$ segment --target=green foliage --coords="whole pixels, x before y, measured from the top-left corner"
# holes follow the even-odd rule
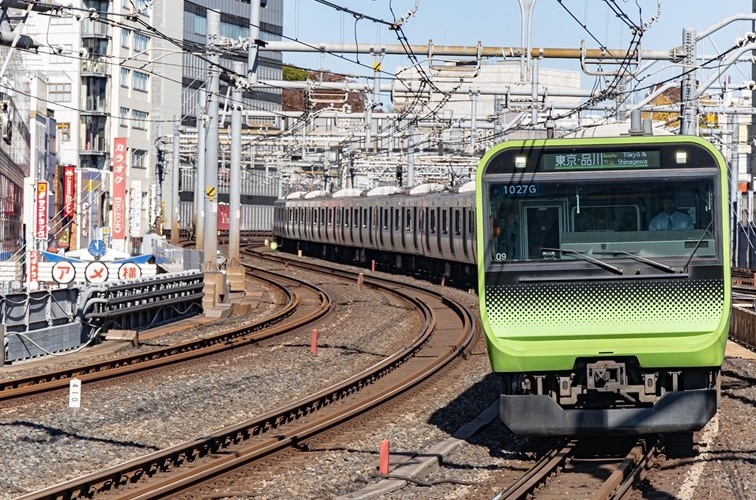
[[[304,81],[308,79],[309,75],[309,71],[296,67],[287,65],[283,65],[283,77],[284,81]]]

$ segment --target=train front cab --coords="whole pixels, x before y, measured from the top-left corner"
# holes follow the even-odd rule
[[[544,435],[687,433],[702,428],[716,412],[720,374],[731,309],[726,166],[718,151],[700,139],[676,137],[674,142],[660,138],[622,140],[601,144],[589,141],[549,141],[550,150],[543,141],[505,144],[488,153],[480,163],[478,202],[479,295],[492,369],[501,376],[500,418],[516,435]],[[659,231],[648,226],[668,195],[676,197],[691,226]],[[577,159],[577,167],[561,169],[554,166]],[[603,165],[580,166],[580,159],[607,163]]]

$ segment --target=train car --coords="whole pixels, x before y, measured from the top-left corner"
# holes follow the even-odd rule
[[[452,190],[441,190],[439,186],[421,185],[408,190],[390,187],[382,187],[367,191],[347,189],[328,194],[321,192],[305,193],[301,192],[293,193],[274,203],[274,231],[278,244],[282,249],[346,263],[365,264],[375,262],[380,270],[439,277],[443,276],[451,282],[474,284],[476,277],[474,206],[474,181]]]
[[[516,434],[534,436],[672,433],[690,437],[716,414],[720,387],[720,375],[729,325],[731,304],[730,252],[726,161],[716,148],[700,138],[684,136],[643,136],[635,137],[509,141],[491,148],[478,163],[476,192],[479,301],[492,370],[501,377],[500,420]]]

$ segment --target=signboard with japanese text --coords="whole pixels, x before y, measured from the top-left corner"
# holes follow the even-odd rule
[[[126,138],[120,137],[116,137],[114,141],[113,172],[113,188],[112,207],[113,213],[112,234],[112,238],[116,240],[121,240],[126,238],[126,196],[127,174],[127,153]]]
[[[137,263],[128,262],[121,265],[118,271],[118,278],[121,280],[132,280],[140,278],[142,274],[140,266]]]
[[[75,212],[76,200],[76,176],[75,167],[72,165],[68,165],[64,167],[64,192],[63,217],[73,217]]]
[[[226,231],[230,229],[230,206],[225,203],[219,203],[218,208],[217,229],[221,231]]]
[[[29,273],[28,277],[29,283],[37,283],[39,280],[39,264],[40,252],[37,250],[32,250],[27,253],[28,257]]]
[[[34,234],[36,238],[42,239],[46,240],[48,235],[48,195],[49,197],[48,183],[44,181],[38,181],[37,186],[35,204],[35,230]]]
[[[73,263],[66,261],[59,261],[54,264],[52,271],[52,276],[55,281],[60,284],[66,284],[70,283],[74,280],[76,276],[75,269]]]
[[[137,238],[142,236],[141,224],[142,214],[142,192],[141,181],[137,180],[132,180],[130,183],[129,197],[130,217],[130,236]]]
[[[92,283],[105,283],[108,279],[108,269],[105,263],[98,261],[93,261],[88,264],[85,269],[85,275],[87,282]]]

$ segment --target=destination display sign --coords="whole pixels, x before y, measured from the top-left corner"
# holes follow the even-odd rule
[[[588,152],[575,152],[543,153],[541,167],[543,171],[588,170],[597,169],[628,169],[661,168],[661,151],[642,150],[626,151]]]

